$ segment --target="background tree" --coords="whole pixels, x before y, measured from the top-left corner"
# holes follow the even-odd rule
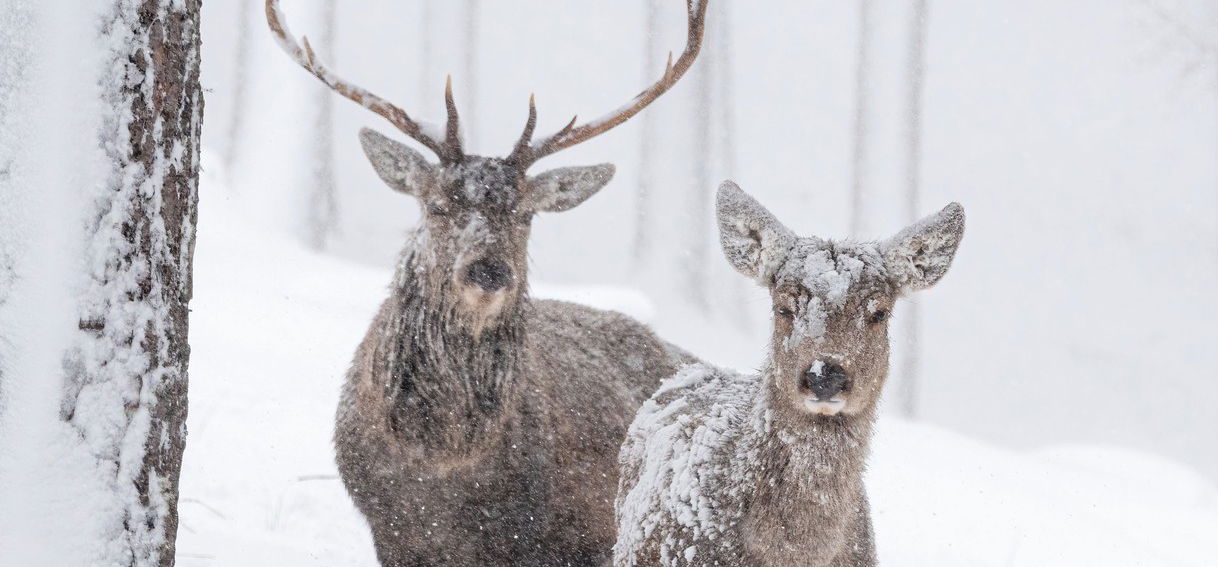
[[[199,80],[199,0],[115,0],[76,10],[30,3],[36,33],[54,41],[54,51],[41,51],[32,63],[39,75],[16,87],[25,107],[13,129],[0,130],[1,147],[10,148],[19,136],[21,149],[8,154],[19,177],[5,201],[17,223],[0,232],[0,240],[18,248],[13,308],[0,310],[0,324],[22,343],[4,353],[16,361],[0,395],[8,402],[0,416],[0,507],[24,511],[15,518],[0,521],[0,547],[14,564],[173,566],[177,527],[178,481],[186,435],[189,302],[197,208],[199,140],[203,103]],[[64,104],[73,104],[74,113],[64,117]],[[37,149],[55,148],[53,156]]]
[[[647,261],[648,251],[652,245],[649,227],[651,221],[650,214],[655,188],[652,180],[658,175],[655,164],[656,150],[655,139],[658,135],[656,113],[645,112],[637,118],[641,124],[641,132],[638,143],[638,176],[635,184],[634,229],[632,244],[632,265],[636,275],[644,268]],[[659,12],[659,0],[647,0],[643,39],[642,76],[644,81],[650,78],[660,64],[658,40]]]
[[[332,92],[323,86],[315,85],[311,90],[316,100],[311,107],[314,111],[314,136],[312,140],[312,159],[308,162],[313,171],[309,179],[312,185],[309,191],[306,225],[306,243],[315,250],[323,250],[337,226],[338,206],[336,192],[334,145],[333,104]],[[319,54],[325,61],[335,61],[336,17],[336,0],[321,0],[321,31],[317,49],[322,50]]]
[[[251,23],[257,16],[257,11],[261,8],[261,4],[255,0],[241,0],[237,12],[237,32],[230,99],[232,106],[225,135],[225,149],[224,164],[227,180],[231,184],[242,146],[241,141],[243,137],[247,114],[248,100],[250,89],[251,48],[253,31]]]
[[[465,0],[462,47],[463,51],[463,69],[464,75],[460,81],[464,86],[465,94],[463,98],[467,101],[462,110],[463,114],[462,127],[467,130],[465,134],[471,142],[477,142],[476,134],[479,122],[477,113],[478,103],[478,68],[480,0]]]
[[[1180,66],[1184,75],[1204,75],[1203,80],[1212,92],[1216,103],[1218,100],[1218,38],[1218,11],[1211,2],[1195,2],[1172,5],[1153,0],[1139,0],[1138,4],[1149,22],[1152,36],[1158,39],[1171,62]],[[1214,193],[1218,199],[1218,189]]]
[[[878,6],[870,0],[859,0],[859,38],[856,56],[856,112],[854,125],[853,176],[851,199],[851,234],[861,238],[875,237],[885,226],[902,226],[920,217],[924,211],[920,210],[921,116],[925,60],[926,21],[928,9],[927,0],[910,0]],[[906,300],[898,313],[894,354],[896,370],[892,377],[899,412],[910,417],[916,416],[919,384],[919,320],[917,303]],[[901,203],[896,207],[885,203]]]

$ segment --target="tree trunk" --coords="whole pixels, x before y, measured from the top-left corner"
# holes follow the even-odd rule
[[[25,86],[24,124],[14,132],[0,130],[0,146],[20,135],[39,151],[14,153],[22,184],[17,193],[2,196],[22,226],[19,236],[0,226],[0,240],[24,247],[15,275],[18,287],[13,309],[0,309],[0,327],[12,342],[0,346],[17,359],[0,396],[13,403],[0,411],[0,507],[8,518],[0,518],[0,550],[14,564],[169,566],[174,564],[179,473],[183,454],[187,408],[188,321],[197,202],[201,118],[199,0],[114,0],[69,10],[46,3],[30,3],[52,50],[37,50],[38,79]],[[64,104],[77,104],[72,113],[63,112]]]
[[[324,250],[337,227],[338,219],[334,157],[333,92],[325,86],[318,84],[314,88],[316,116],[314,125],[313,154],[310,164],[313,170],[310,180],[313,186],[309,192],[309,198],[306,223],[307,230],[306,239],[309,246],[315,250]],[[336,0],[323,0],[321,15],[321,35],[318,47],[323,51],[320,55],[324,61],[335,64]]]
[[[851,205],[851,234],[861,240],[880,237],[918,218],[920,205],[921,113],[927,5],[926,0],[912,0],[880,4],[867,0],[860,0],[856,85],[856,113],[854,129],[853,181]],[[918,308],[913,302],[905,302],[899,309],[894,327],[894,372],[891,379],[898,410],[908,417],[916,416],[919,381]]]
[[[692,131],[688,160],[691,166],[687,216],[689,225],[684,250],[680,252],[683,280],[682,285],[691,306],[704,313],[710,308],[708,267],[712,234],[712,162],[703,156],[713,155],[715,132],[713,121],[715,117],[715,88],[716,56],[713,37],[708,46],[709,64],[693,68],[690,72],[694,90],[694,102],[689,108],[694,114],[691,121]]]
[[[419,76],[416,81],[416,86],[419,90],[417,95],[419,103],[429,100],[429,96],[434,95],[435,67],[434,61],[436,56],[435,49],[435,36],[434,32],[436,25],[435,9],[431,0],[422,0],[420,10],[418,34],[420,39],[419,46]]]
[[[717,89],[716,93],[718,160],[721,169],[718,179],[735,179],[737,175],[736,110],[734,85],[736,76],[734,61],[735,46],[732,30],[732,2],[720,2],[712,7],[715,18],[710,22],[711,50]],[[732,323],[744,329],[749,325],[751,310],[745,299],[745,290],[749,283],[733,274],[726,278],[727,314]],[[711,191],[716,180],[712,180],[712,186],[706,190]]]
[[[32,14],[27,6],[18,4],[4,7],[6,11],[0,15],[0,28],[6,31],[0,34],[0,225],[11,224],[9,204],[2,196],[15,194],[20,184],[14,178],[14,170],[17,164],[20,141],[19,136],[4,136],[4,132],[13,132],[18,126],[14,118],[18,110],[20,92],[18,87],[27,81],[28,70],[31,53],[29,38]],[[4,305],[15,283],[13,244],[0,239],[0,306]],[[5,368],[4,354],[0,351],[0,393],[3,393],[3,379]],[[5,340],[4,329],[0,329],[0,344]],[[3,411],[4,398],[0,395],[0,414]]]
[[[467,146],[472,148],[477,139],[478,118],[477,114],[478,100],[478,52],[480,0],[466,0],[465,5],[464,38],[463,44],[464,54],[463,66],[465,75],[460,82],[464,84],[465,100],[462,111],[463,117],[461,124],[469,141]]]
[[[913,9],[910,14],[907,74],[907,85],[906,126],[908,139],[906,149],[906,185],[905,216],[910,223],[920,218],[922,120],[922,100],[924,89],[926,31],[928,12],[927,0],[913,0]],[[907,302],[899,319],[905,341],[905,350],[899,369],[902,387],[898,394],[898,402],[904,415],[915,418],[918,414],[918,397],[921,385],[920,368],[920,310],[917,302]]]
[[[652,246],[649,228],[652,193],[654,189],[654,180],[658,173],[655,163],[655,139],[658,134],[656,112],[643,112],[637,119],[641,121],[638,166],[638,178],[636,182],[634,231],[632,245],[632,267],[636,275],[640,274],[645,267],[648,259],[648,252]],[[652,81],[659,65],[658,42],[657,36],[659,12],[658,0],[647,0],[642,75],[644,81]]]
[[[869,159],[869,141],[868,136],[870,112],[869,104],[870,84],[871,37],[872,32],[870,0],[859,0],[859,26],[856,56],[855,93],[855,115],[853,135],[854,139],[852,171],[853,174],[851,200],[850,233],[859,237],[864,227],[867,180],[867,167]]]
[[[226,134],[224,165],[227,185],[231,188],[236,166],[242,149],[241,140],[243,136],[248,104],[250,78],[249,73],[251,55],[252,27],[251,23],[260,7],[255,0],[241,0],[238,10],[237,33],[237,42],[235,48],[233,83],[231,93],[231,101],[232,107]]]

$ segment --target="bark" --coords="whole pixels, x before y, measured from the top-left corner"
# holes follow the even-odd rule
[[[104,94],[110,109],[100,137],[113,171],[102,194],[96,199],[97,215],[89,229],[85,265],[91,267],[81,300],[80,332],[65,360],[69,390],[62,407],[62,419],[77,430],[97,460],[100,471],[112,471],[113,494],[122,510],[121,534],[108,545],[108,559],[139,566],[173,566],[176,537],[178,482],[186,436],[189,307],[197,204],[199,137],[203,103],[199,80],[199,0],[119,0],[103,32],[112,50],[112,66],[126,75]]]

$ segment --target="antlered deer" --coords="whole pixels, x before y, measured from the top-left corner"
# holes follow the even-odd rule
[[[357,351],[338,407],[335,443],[339,471],[351,497],[370,524],[380,563],[394,566],[599,565],[608,561],[616,530],[611,506],[617,477],[617,454],[626,429],[640,404],[688,356],[659,340],[648,328],[622,315],[561,302],[528,299],[526,244],[535,213],[574,208],[604,186],[614,174],[612,165],[564,168],[530,176],[525,174],[539,159],[592,138],[626,121],[671,88],[694,62],[702,41],[707,0],[688,1],[688,43],[675,63],[670,59],[662,77],[623,108],[578,127],[575,119],[553,135],[533,141],[537,113],[531,98],[525,130],[507,158],[483,157],[464,153],[450,82],[446,90],[447,124],[442,134],[414,120],[404,110],[338,77],[321,63],[305,39],[302,46],[286,28],[276,0],[266,0],[267,22],[286,52],[329,87],[383,117],[440,158],[436,165],[406,146],[365,128],[361,133],[363,149],[386,184],[421,201],[423,219],[404,250],[389,294]]]
[[[621,483],[616,503],[619,531],[614,560],[617,567],[658,566],[759,566],[863,567],[876,565],[870,518],[862,477],[879,395],[888,373],[889,342],[886,323],[897,298],[933,285],[947,272],[964,231],[964,209],[954,203],[883,242],[854,243],[797,237],[763,207],[729,181],[719,188],[717,204],[722,247],[732,266],[769,289],[775,313],[769,356],[759,376],[747,376],[701,364],[686,365],[644,404],[629,431],[621,453]]]

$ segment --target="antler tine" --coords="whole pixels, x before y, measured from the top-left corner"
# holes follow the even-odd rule
[[[459,162],[464,157],[459,128],[459,117],[457,108],[454,100],[451,74],[446,79],[445,96],[447,115],[445,149],[448,154],[448,159],[453,162]]]
[[[532,143],[526,150],[518,148],[512,155],[521,154],[521,162],[527,165],[551,154],[591,139],[612,129],[637,114],[674,86],[692,65],[699,54],[703,39],[707,6],[710,0],[687,0],[688,26],[686,47],[674,64],[671,51],[664,72],[660,79],[634,97],[630,102],[616,110],[583,125],[575,126],[575,119],[557,133]]]
[[[292,59],[334,91],[383,117],[404,133],[428,148],[443,160],[450,159],[445,144],[424,133],[423,126],[412,119],[405,110],[360,87],[346,81],[325,67],[313,51],[307,40],[303,39],[303,49],[286,25],[278,0],[266,0],[265,8],[268,25],[280,46]],[[450,110],[450,125],[453,121],[455,114]]]
[[[535,102],[535,94],[531,92],[529,100],[529,109],[528,116],[524,130],[520,138],[506,161],[517,163],[527,160],[528,151],[532,136],[535,130],[537,119],[537,112]]]

